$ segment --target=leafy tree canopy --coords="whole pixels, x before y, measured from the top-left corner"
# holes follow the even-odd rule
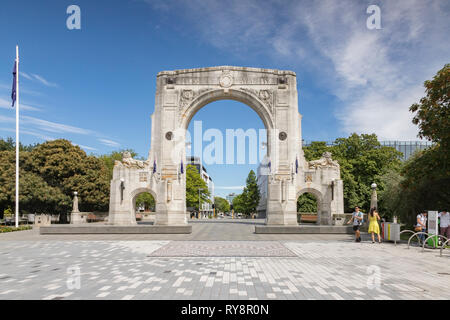
[[[210,194],[206,183],[201,177],[199,173],[194,165],[188,165],[186,168],[186,203],[187,207],[192,207],[196,209],[194,210],[199,210],[199,195],[200,197],[200,202],[202,203],[206,202],[210,202],[209,198]],[[200,193],[198,192],[200,188]]]
[[[347,138],[337,138],[332,146],[327,146],[325,142],[314,142],[309,146],[304,147],[305,156],[308,161],[320,158],[325,151],[331,152],[333,158],[339,162],[341,170],[341,176],[344,186],[344,210],[349,213],[356,206],[360,206],[365,212],[369,211],[371,190],[370,186],[373,182],[377,183],[379,190],[383,190],[384,186],[381,177],[387,170],[392,169],[399,170],[401,162],[400,157],[401,153],[391,147],[381,146],[375,134],[363,134],[359,135],[354,133]]]
[[[141,206],[144,206],[145,210],[155,211],[155,200],[153,196],[150,193],[144,192],[137,196],[135,203],[136,207],[136,209]]]
[[[27,212],[66,213],[71,210],[71,201],[74,191],[77,191],[80,198],[80,211],[107,211],[109,202],[109,181],[107,169],[103,162],[94,156],[87,156],[85,152],[65,139],[59,139],[43,143],[33,147],[31,151],[24,151],[20,153],[20,197],[21,211]],[[0,210],[14,206],[15,198],[15,151],[1,151],[0,156]]]
[[[216,212],[218,211],[221,212],[229,212],[230,210],[230,206],[227,200],[221,197],[217,196],[213,198],[215,199],[214,200]]]
[[[303,193],[297,200],[297,212],[313,213],[317,213],[318,210],[317,201],[316,197],[312,194],[308,193]]]

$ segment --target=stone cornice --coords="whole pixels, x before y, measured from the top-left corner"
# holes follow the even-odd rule
[[[192,69],[184,69],[169,71],[162,71],[157,74],[157,77],[164,76],[171,76],[189,73],[202,73],[216,71],[221,71],[225,70],[229,71],[250,72],[264,73],[276,75],[287,75],[296,76],[295,72],[288,70],[267,69],[259,68],[246,67],[226,66],[217,66],[215,67],[198,68]]]

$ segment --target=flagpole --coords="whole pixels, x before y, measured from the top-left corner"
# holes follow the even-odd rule
[[[15,225],[17,229],[19,222],[19,143],[20,145],[19,138],[19,50],[17,45],[16,48],[16,170],[15,193]]]

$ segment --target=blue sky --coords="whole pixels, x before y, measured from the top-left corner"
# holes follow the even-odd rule
[[[424,94],[423,81],[430,78],[449,61],[450,53],[450,3],[446,1],[414,0],[392,1],[245,1],[194,0],[186,1],[169,0],[75,1],[51,0],[40,1],[3,0],[0,7],[0,137],[15,136],[14,109],[9,107],[12,70],[16,43],[20,46],[21,72],[21,141],[26,144],[57,138],[65,138],[82,147],[86,152],[100,154],[124,148],[132,148],[145,157],[150,147],[150,116],[153,112],[156,75],[159,71],[211,66],[231,65],[293,70],[297,75],[300,112],[303,116],[302,131],[305,140],[332,140],[352,132],[375,133],[383,140],[416,140],[417,129],[412,123],[408,108]],[[263,128],[262,122],[250,108],[237,102],[222,101],[208,105],[197,113],[193,120],[202,120],[206,128]],[[224,188],[243,185],[251,165],[213,165],[207,168],[218,186],[217,193],[223,195],[232,191]],[[66,9],[71,3],[81,7],[81,30],[67,30],[66,25]],[[381,9],[381,30],[370,30],[366,27],[367,7],[376,3]]]

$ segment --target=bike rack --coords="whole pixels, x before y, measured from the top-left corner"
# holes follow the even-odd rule
[[[449,240],[445,237],[441,235],[431,235],[427,237],[422,245],[422,252],[424,252],[426,241],[427,243],[428,239],[432,238],[437,236],[439,238],[443,238],[447,241]]]
[[[450,239],[447,239],[441,246],[440,251],[440,255],[442,258],[442,252],[446,244],[449,243]]]
[[[404,230],[399,233],[399,237],[400,237],[402,233],[410,232],[411,233],[415,233],[415,231],[409,230]],[[397,240],[394,240],[395,247],[397,244]],[[401,241],[401,240],[402,239],[398,240]]]
[[[415,233],[409,238],[408,243],[408,248],[407,246],[408,250],[410,246],[410,242],[413,237],[416,236],[419,241],[418,240],[419,244],[421,242],[419,237],[417,236],[420,234],[424,234],[428,236],[429,236],[431,235],[425,232],[417,232]]]

